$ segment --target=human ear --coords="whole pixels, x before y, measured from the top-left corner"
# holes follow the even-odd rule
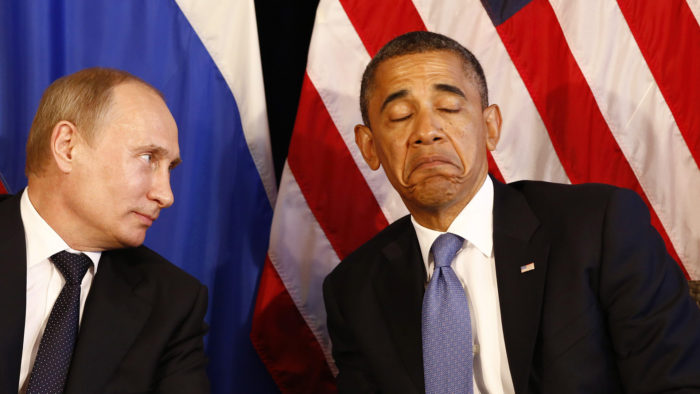
[[[72,170],[73,164],[73,156],[75,147],[79,138],[77,128],[73,123],[66,121],[59,121],[54,127],[51,134],[50,149],[54,161],[61,172],[68,173]]]
[[[486,126],[486,146],[489,151],[495,150],[500,138],[502,120],[500,112],[500,108],[496,104],[492,104],[483,110],[483,114]]]
[[[364,125],[359,124],[354,127],[355,135],[355,141],[365,161],[372,170],[377,170],[380,165],[375,146],[372,132],[370,128]]]

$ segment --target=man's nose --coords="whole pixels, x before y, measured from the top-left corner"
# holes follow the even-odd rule
[[[156,175],[148,197],[152,200],[156,201],[161,209],[169,207],[174,203],[174,196],[170,184],[170,171],[167,169],[159,170]]]
[[[442,120],[433,110],[421,110],[416,115],[417,118],[414,124],[415,127],[411,137],[411,145],[426,145],[438,142],[445,139]]]

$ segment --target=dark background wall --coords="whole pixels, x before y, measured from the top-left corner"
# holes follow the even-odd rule
[[[255,0],[255,4],[261,54],[262,67],[275,171],[278,184],[286,156],[294,124],[300,92],[306,65],[307,56],[318,0],[275,1]]]

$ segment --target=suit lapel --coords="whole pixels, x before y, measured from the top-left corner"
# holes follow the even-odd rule
[[[123,251],[116,250],[103,252],[97,273],[86,302],[77,343],[73,357],[66,386],[66,393],[100,392],[111,376],[141,330],[151,311],[151,298],[144,286],[138,286],[142,278],[137,270],[128,270],[130,263],[126,258]],[[92,367],[99,364],[99,368]]]
[[[0,326],[0,392],[17,392],[18,388],[22,351],[25,320],[26,300],[26,251],[24,230],[20,212],[20,194],[4,199],[0,205],[0,308],[3,312],[3,322]]]
[[[402,361],[411,379],[419,392],[423,392],[424,386],[421,333],[421,319],[422,301],[426,274],[421,257],[420,248],[412,225],[409,218],[405,217],[401,227],[401,233],[395,240],[384,247],[382,251],[384,261],[378,265],[377,271],[373,281],[374,290],[383,312],[392,338],[398,354]]]
[[[534,348],[540,321],[540,315],[549,248],[549,238],[539,226],[539,222],[531,210],[521,193],[494,180],[494,249],[501,316],[510,370],[516,392],[525,392],[527,388]],[[521,267],[534,262],[535,269],[521,273]]]

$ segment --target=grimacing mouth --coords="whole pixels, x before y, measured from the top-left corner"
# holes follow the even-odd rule
[[[440,177],[445,179],[454,185],[463,184],[466,180],[466,176],[462,175],[453,175],[449,176],[442,174],[435,174],[422,179],[418,182],[410,184],[405,184],[404,186],[409,192],[414,193],[418,187],[422,184],[424,184],[431,179]]]
[[[439,152],[432,152],[428,154],[417,155],[417,158],[407,157],[406,163],[404,167],[404,172],[405,176],[402,182],[407,187],[413,174],[427,164],[429,168],[422,168],[426,171],[430,171],[433,167],[429,165],[434,162],[436,167],[441,167],[441,165],[449,165],[460,171],[458,174],[449,173],[445,174],[444,170],[436,169],[434,174],[429,174],[418,182],[423,182],[428,179],[437,176],[452,178],[456,178],[453,182],[459,183],[464,182],[462,178],[466,178],[468,172],[461,155],[457,152],[448,150],[447,154]]]

